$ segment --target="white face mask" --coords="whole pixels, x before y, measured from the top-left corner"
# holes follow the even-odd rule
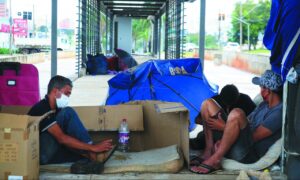
[[[56,98],[56,104],[58,108],[62,108],[67,107],[67,106],[69,102],[69,97],[64,94],[62,94],[60,98]]]

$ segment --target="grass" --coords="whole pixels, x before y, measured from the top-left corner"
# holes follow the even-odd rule
[[[10,52],[8,48],[0,48],[0,54],[9,54]]]
[[[266,54],[266,55],[270,54],[270,51],[266,49],[255,49],[257,50],[244,51],[251,54]]]

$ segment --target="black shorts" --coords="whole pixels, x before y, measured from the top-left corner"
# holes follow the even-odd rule
[[[248,123],[247,125],[244,129],[240,130],[240,133],[238,138],[231,148],[225,156],[226,158],[233,159],[242,163],[251,163],[256,162],[259,158],[256,154],[253,149],[253,144],[254,144],[252,136],[252,133],[250,129],[250,125]]]
[[[232,159],[233,159],[242,163],[251,163],[255,162],[259,159],[257,155],[253,149],[253,145],[254,143],[252,138],[252,134],[249,123],[244,129],[240,130],[240,133],[238,138],[231,148],[226,154],[225,157]],[[222,139],[223,133],[223,131],[213,131],[213,138],[214,142],[218,142],[217,141]],[[217,119],[218,117],[219,112],[221,112],[221,117],[226,123],[228,116],[222,108],[217,114],[211,117]]]

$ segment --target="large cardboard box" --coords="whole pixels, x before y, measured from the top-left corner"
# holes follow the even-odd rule
[[[13,178],[26,179],[38,179],[39,175],[39,130],[38,126],[39,120],[43,117],[32,117],[25,115],[15,115],[18,114],[24,114],[28,108],[19,108],[1,107],[0,120],[0,179],[9,179]],[[15,113],[17,114],[8,114],[3,112]]]
[[[135,102],[131,102],[123,105],[111,106],[74,107],[83,123],[91,132],[90,132],[94,141],[100,141],[104,139],[112,138],[115,145],[118,141],[118,134],[117,129],[119,126],[122,118],[126,118],[129,123],[130,130],[130,138],[129,145],[130,151],[135,151],[135,152],[164,147],[176,144],[180,148],[183,153],[184,159],[189,163],[189,133],[188,129],[189,123],[189,112],[181,103],[170,103],[158,101],[137,101]],[[103,125],[101,124],[110,124],[108,125]]]

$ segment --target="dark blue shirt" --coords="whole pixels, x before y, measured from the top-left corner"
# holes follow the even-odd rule
[[[28,115],[33,116],[41,116],[50,111],[51,111],[51,108],[49,102],[48,97],[46,94],[45,98],[40,101],[36,104],[29,110]],[[50,127],[56,123],[56,117],[55,119],[56,114],[60,111],[60,109],[56,109],[56,113],[51,114],[41,121],[39,127],[40,132],[44,132],[45,131]]]
[[[261,125],[266,128],[270,130],[273,134],[268,137],[263,139],[255,143],[254,147],[256,152],[259,156],[260,157],[266,153],[270,146],[274,144],[281,136],[282,122],[282,103],[279,104],[274,107],[270,108],[269,108],[267,103],[266,102],[262,102],[248,117],[249,122],[252,133],[253,132]]]

